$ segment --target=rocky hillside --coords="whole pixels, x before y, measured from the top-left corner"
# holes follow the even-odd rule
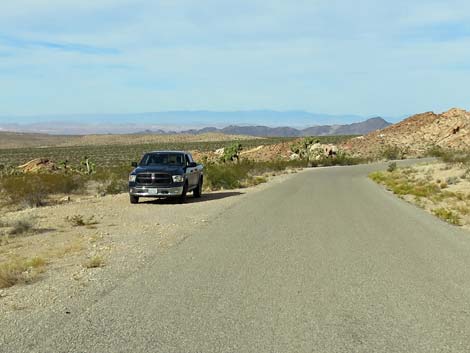
[[[343,144],[342,148],[356,154],[367,156],[376,156],[381,153],[390,149],[397,149],[406,156],[420,156],[426,153],[430,149],[437,146],[444,148],[459,150],[470,149],[470,112],[460,109],[454,108],[442,114],[437,114],[429,112],[412,116],[399,123],[390,126],[378,131],[373,132],[367,135],[351,139]]]

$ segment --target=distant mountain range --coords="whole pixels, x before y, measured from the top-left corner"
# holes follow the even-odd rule
[[[258,136],[297,136],[308,135],[317,133],[322,135],[350,133],[361,134],[377,128],[383,128],[385,121],[374,119],[370,119],[365,122],[356,123],[366,118],[354,115],[333,115],[312,113],[303,111],[287,111],[254,110],[250,111],[217,112],[213,111],[178,111],[125,114],[106,114],[18,116],[0,116],[0,131],[29,132],[63,135],[114,134],[127,134],[148,131],[155,133],[182,132],[197,133],[211,131],[246,134],[254,133]],[[371,128],[366,127],[371,124]],[[305,129],[309,126],[314,127]]]
[[[328,125],[314,126],[303,129],[299,129],[290,127],[247,126],[243,126],[231,125],[223,128],[207,127],[199,129],[192,129],[180,131],[179,133],[192,134],[199,134],[216,132],[221,133],[235,135],[245,135],[263,137],[289,137],[312,136],[348,135],[363,135],[386,127],[392,124],[382,118],[376,117],[361,122],[341,125]],[[158,131],[147,130],[138,133],[147,134],[175,134],[176,132],[172,131],[156,130]]]

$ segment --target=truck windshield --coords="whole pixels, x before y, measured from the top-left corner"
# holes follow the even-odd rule
[[[183,154],[179,153],[148,153],[150,154],[145,154],[140,163],[140,166],[147,166],[166,165],[183,166],[185,163],[185,159]]]

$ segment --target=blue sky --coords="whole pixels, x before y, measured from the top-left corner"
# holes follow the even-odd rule
[[[433,1],[415,0],[298,1],[222,0],[181,1],[105,0],[16,0],[2,2],[0,13],[0,116],[27,115],[128,113],[176,110],[207,110],[224,111],[257,109],[300,110],[333,114],[379,115],[391,117],[431,110],[442,111],[454,106],[470,108],[470,2],[466,0]]]

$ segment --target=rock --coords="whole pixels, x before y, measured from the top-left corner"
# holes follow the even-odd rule
[[[291,155],[289,159],[292,161],[294,160],[298,160],[300,159],[300,155],[296,153],[294,153],[292,154]]]
[[[58,201],[61,203],[66,203],[71,201],[71,200],[70,196],[66,196],[62,198]]]
[[[224,154],[225,150],[225,148],[219,148],[221,149],[217,149],[214,153],[219,156],[222,156]]]
[[[30,161],[22,165],[18,166],[18,169],[25,173],[36,173],[44,171],[49,171],[47,172],[55,171],[59,170],[59,169],[56,164],[52,161],[46,158],[38,158]]]

